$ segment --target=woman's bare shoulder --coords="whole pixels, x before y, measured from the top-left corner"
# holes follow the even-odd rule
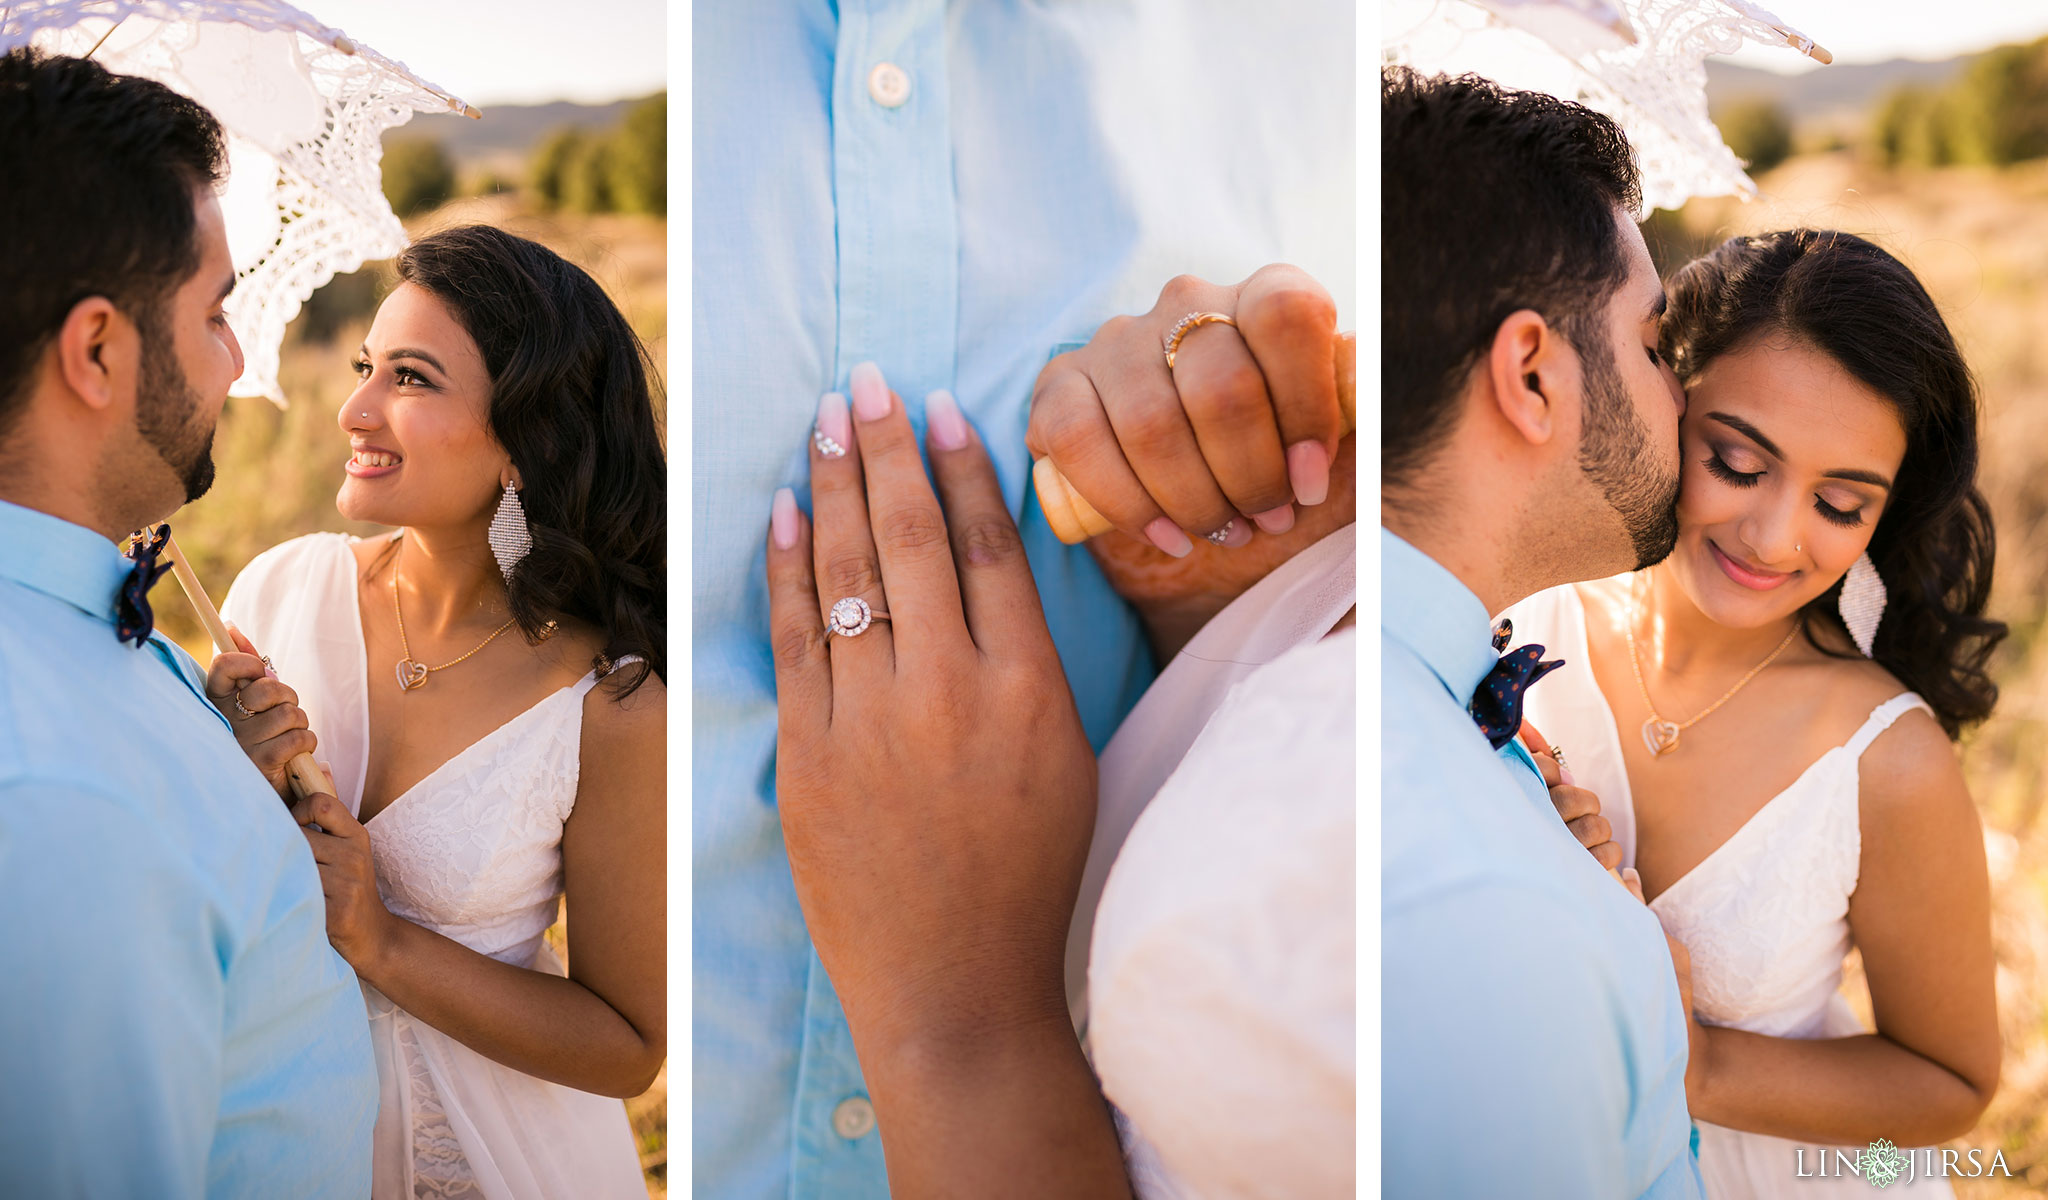
[[[593,749],[603,752],[637,754],[665,750],[666,733],[666,683],[659,675],[647,670],[637,686],[631,686],[643,669],[635,663],[615,669],[613,675],[599,681],[584,697],[586,751]]]

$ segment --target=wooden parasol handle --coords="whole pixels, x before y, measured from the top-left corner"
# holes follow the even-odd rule
[[[1035,461],[1032,478],[1041,509],[1059,540],[1067,544],[1079,544],[1114,528],[1113,524],[1071,486],[1048,456]],[[1355,367],[1356,333],[1342,333],[1335,340],[1332,362],[1342,419],[1340,436],[1350,434],[1355,427]]]
[[[167,535],[164,552],[180,585],[218,650],[222,652],[240,652],[224,622],[172,537]],[[310,753],[301,753],[289,761],[285,770],[296,798],[303,799],[311,794],[328,792],[330,786]]]

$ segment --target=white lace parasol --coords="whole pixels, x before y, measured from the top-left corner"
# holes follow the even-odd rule
[[[226,312],[245,354],[245,369],[231,393],[285,402],[277,380],[280,346],[287,325],[313,291],[337,274],[398,253],[408,242],[381,189],[381,134],[420,111],[477,114],[461,101],[421,80],[406,68],[287,4],[271,0],[0,0],[0,53],[28,42],[52,54],[90,55],[113,71],[153,78],[205,104],[229,132],[230,183],[221,200],[239,280]]]
[[[1833,61],[1827,51],[1765,10],[1743,0],[1382,0],[1383,63],[1407,65],[1426,74],[1475,72],[1510,88],[1541,91],[1579,102],[1618,121],[1632,142],[1641,173],[1645,209],[1678,207],[1694,196],[1755,195],[1756,187],[1707,114],[1705,60],[1708,55],[1732,53],[1746,41],[1794,49],[1824,63]]]

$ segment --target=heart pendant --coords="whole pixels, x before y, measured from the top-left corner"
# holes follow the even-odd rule
[[[1641,729],[1642,738],[1646,747],[1654,759],[1676,748],[1682,729],[1676,724],[1653,717],[1646,720]]]
[[[423,685],[427,679],[429,668],[424,664],[405,658],[396,664],[396,676],[402,691],[409,691]]]

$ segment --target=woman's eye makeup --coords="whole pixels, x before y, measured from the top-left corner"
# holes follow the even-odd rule
[[[1755,486],[1765,472],[1761,468],[1747,472],[1736,470],[1718,449],[1710,449],[1702,464],[1714,477],[1732,486],[1746,488]],[[1817,494],[1814,498],[1815,511],[1826,521],[1844,527],[1855,527],[1864,524],[1864,515],[1862,506],[1848,509],[1838,508]]]
[[[1835,507],[1816,494],[1815,499],[1816,512],[1824,519],[1834,524],[1846,527],[1853,527],[1863,524],[1863,511],[1861,507],[1846,510]]]
[[[393,377],[400,386],[413,387],[433,387],[426,377],[413,368],[405,366],[397,366],[392,368]],[[367,379],[373,371],[373,364],[366,358],[359,357],[351,361],[350,365],[357,377]]]
[[[1761,469],[1748,472],[1739,471],[1729,464],[1719,450],[1710,450],[1703,464],[1710,473],[1723,482],[1738,487],[1753,487],[1764,473]]]

